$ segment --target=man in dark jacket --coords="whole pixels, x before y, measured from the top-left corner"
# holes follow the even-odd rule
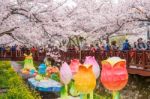
[[[125,40],[124,44],[123,42],[123,46],[122,50],[125,51],[130,50],[131,47],[128,41],[129,40]]]

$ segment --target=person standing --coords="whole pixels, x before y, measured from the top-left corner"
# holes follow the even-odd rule
[[[128,41],[129,40],[125,40],[125,42],[123,44],[123,48],[122,49],[123,51],[127,51],[131,49],[131,47]]]
[[[105,49],[105,51],[110,51],[110,47],[109,42],[106,42]]]
[[[147,41],[147,50],[150,50],[150,41]]]
[[[117,44],[116,46],[116,41],[112,41],[111,44],[111,50],[113,50],[113,51],[118,49]]]
[[[144,43],[142,38],[140,38],[136,41],[138,42],[137,45],[137,49],[140,50],[146,50],[147,49],[147,45]]]
[[[16,45],[16,56],[21,56],[21,49],[19,45]]]
[[[33,54],[34,57],[36,55],[36,51],[37,51],[36,47],[33,46],[31,49],[31,53]]]

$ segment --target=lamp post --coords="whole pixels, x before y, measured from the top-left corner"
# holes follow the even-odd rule
[[[149,25],[150,27],[150,22],[145,22],[144,25],[147,29],[147,35],[146,33],[147,37],[147,40],[150,40],[150,32]]]
[[[150,23],[147,23],[147,40],[150,40],[150,31],[149,27]]]

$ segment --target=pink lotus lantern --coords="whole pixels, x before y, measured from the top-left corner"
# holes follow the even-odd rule
[[[68,90],[68,86],[67,86],[71,80],[72,78],[72,73],[70,68],[68,64],[66,62],[64,63],[63,63],[60,69],[60,78],[61,82],[65,85],[65,92],[63,92],[63,95],[62,93],[61,98],[66,99],[68,99],[68,92],[67,94]]]
[[[60,78],[62,83],[66,85],[71,81],[72,77],[72,73],[70,68],[68,64],[66,62],[64,63],[63,63],[60,69]]]
[[[89,64],[93,66],[92,69],[95,75],[96,79],[99,77],[100,73],[100,67],[96,60],[94,56],[93,57],[91,56],[87,56],[85,60],[84,64]]]
[[[70,66],[72,73],[73,74],[77,73],[79,68],[80,63],[78,59],[74,59],[72,60],[71,61]]]

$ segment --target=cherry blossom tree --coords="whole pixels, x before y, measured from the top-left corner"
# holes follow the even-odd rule
[[[71,39],[80,50],[80,45],[79,38],[83,38],[83,40],[88,44],[90,44],[104,36],[108,37],[115,33],[125,33],[130,32],[133,28],[137,28],[143,21],[149,22],[149,0],[123,0],[117,4],[112,2],[112,0],[0,0],[0,38],[6,38],[7,42],[12,42],[15,40],[21,43],[29,45],[44,46],[49,45],[51,52],[57,49],[66,50],[68,43]],[[76,38],[75,40],[71,38]]]

